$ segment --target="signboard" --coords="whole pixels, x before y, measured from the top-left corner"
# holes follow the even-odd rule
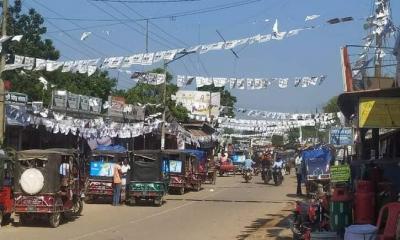
[[[219,116],[220,102],[220,92],[215,93],[211,93],[206,91],[178,91],[176,94],[176,104],[180,104],[183,106],[194,115],[198,115],[210,117],[210,116],[217,117]]]
[[[114,174],[114,163],[103,162],[99,161],[93,161],[91,162],[90,163],[90,176],[103,177],[112,177]]]
[[[400,98],[360,98],[359,105],[359,128],[400,128]]]
[[[108,101],[110,106],[108,109],[108,114],[109,116],[118,117],[123,117],[123,112],[125,105],[125,98],[117,96],[109,96]]]
[[[65,109],[66,109],[67,105],[68,93],[67,91],[59,90],[54,90],[52,93],[52,108]]]
[[[82,95],[71,93],[67,91],[63,90],[54,90],[52,93],[52,103],[51,108],[56,109],[75,112],[93,113],[97,114],[101,113],[102,101],[100,98],[98,98]]]
[[[5,101],[7,104],[20,105],[26,105],[28,101],[28,96],[26,94],[14,92],[7,92],[5,95]]]
[[[68,92],[67,97],[67,107],[69,110],[78,111],[79,109],[79,102],[80,98],[78,94],[75,94]]]
[[[331,178],[331,182],[344,182],[349,181],[350,177],[350,169],[349,165],[339,165],[335,166],[331,166],[330,169]]]
[[[332,144],[338,146],[352,145],[353,143],[353,132],[351,127],[341,127],[343,128],[337,127],[332,127],[330,131],[330,144]]]

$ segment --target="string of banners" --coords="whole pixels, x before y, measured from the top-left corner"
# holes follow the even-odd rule
[[[223,87],[228,86],[232,89],[239,89],[243,90],[246,89],[251,90],[264,89],[273,84],[276,83],[279,88],[287,88],[291,83],[295,87],[300,87],[305,88],[311,86],[321,85],[327,77],[327,75],[313,76],[302,77],[286,78],[237,78],[215,77],[190,76],[182,75],[177,75],[177,86],[181,88],[191,84],[195,81],[198,88],[204,86],[213,85],[216,87]]]
[[[249,45],[269,42],[274,40],[277,41],[298,35],[301,31],[316,29],[318,26],[305,27],[293,29],[288,31],[279,31],[278,26],[278,20],[276,20],[273,26],[271,34],[259,34],[241,39],[231,40],[199,45],[186,48],[182,48],[166,50],[148,53],[140,53],[127,56],[118,56],[92,59],[68,61],[56,61],[39,58],[30,57],[26,56],[14,55],[14,63],[5,65],[5,70],[12,70],[22,68],[26,70],[43,71],[54,71],[59,69],[63,72],[77,72],[91,76],[99,68],[103,70],[110,69],[129,68],[135,65],[149,66],[164,61],[170,61],[174,59],[177,54],[194,53],[204,54],[211,51],[222,50],[229,50],[242,45]],[[353,21],[353,17],[347,17],[345,18],[335,18],[336,22],[332,22],[332,20],[327,21],[328,24],[335,24],[341,22]]]

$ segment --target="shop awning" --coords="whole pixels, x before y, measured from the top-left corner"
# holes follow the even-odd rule
[[[359,103],[359,99],[363,97],[377,97],[381,98],[388,97],[399,97],[400,99],[400,88],[392,88],[388,89],[376,90],[371,90],[352,92],[340,94],[338,98],[338,102],[337,103],[341,111],[344,115],[347,119],[348,118],[353,114],[356,112],[357,107]]]

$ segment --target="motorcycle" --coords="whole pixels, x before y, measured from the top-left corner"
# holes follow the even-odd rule
[[[269,183],[269,182],[272,178],[272,170],[269,168],[264,168],[261,175],[262,179],[266,185],[267,184]]]
[[[281,185],[283,181],[282,169],[278,167],[274,167],[276,168],[273,168],[272,174],[273,176],[274,182],[276,186]]]
[[[244,178],[246,183],[249,183],[251,181],[252,177],[252,171],[251,169],[247,169],[243,171],[243,178]]]

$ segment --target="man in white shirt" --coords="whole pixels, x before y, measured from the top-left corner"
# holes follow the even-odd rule
[[[121,165],[122,179],[121,178],[122,182],[121,185],[124,186],[126,185],[127,174],[130,169],[130,165],[129,165],[127,160],[125,159],[123,162],[122,167]]]
[[[296,157],[295,161],[296,169],[297,185],[297,189],[296,194],[297,196],[301,196],[302,194],[301,184],[302,178],[302,171],[301,166],[302,160],[301,151],[297,157]]]

